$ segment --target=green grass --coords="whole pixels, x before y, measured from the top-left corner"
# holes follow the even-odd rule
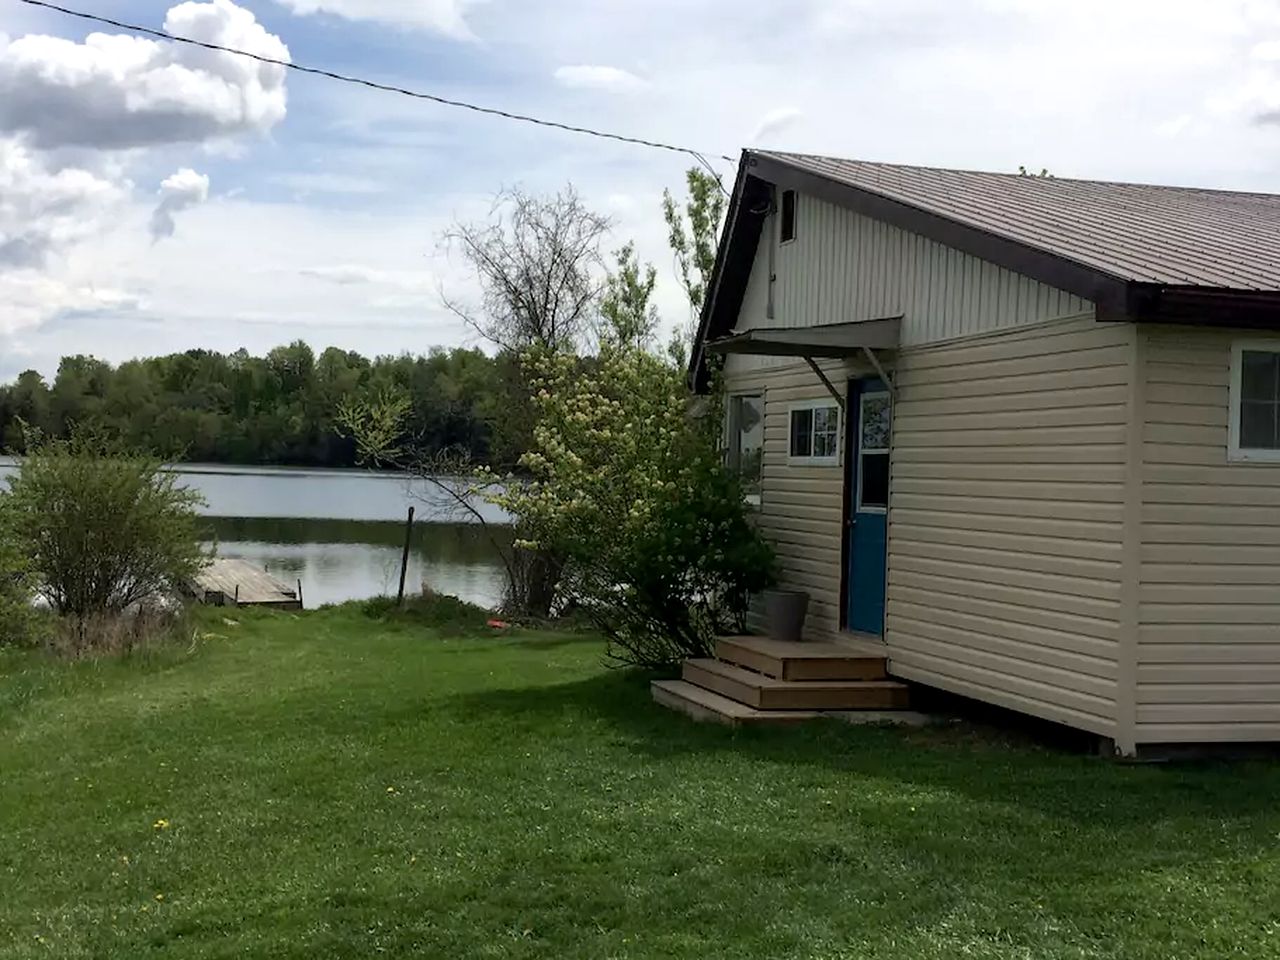
[[[200,614],[198,642],[126,661],[62,664],[34,654],[0,654],[0,958],[274,957],[611,958],[1211,958],[1280,956],[1280,765],[1128,766],[1055,751],[964,727],[912,732],[824,724],[801,730],[743,734],[694,724],[650,705],[644,678],[602,668],[600,642],[572,634],[466,635],[453,612],[439,628],[425,618],[344,608],[297,616]]]

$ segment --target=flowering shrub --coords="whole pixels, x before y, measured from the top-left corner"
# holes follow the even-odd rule
[[[610,655],[621,662],[652,666],[669,665],[684,657],[710,654],[717,633],[741,629],[749,594],[770,585],[774,555],[750,522],[737,476],[725,467],[719,447],[720,420],[714,413],[692,418],[680,368],[637,347],[606,342],[594,359],[544,354],[529,357],[537,416],[532,449],[521,459],[530,480],[510,485],[492,498],[516,517],[520,547],[552,553],[565,561],[562,592],[581,607],[610,638]]]

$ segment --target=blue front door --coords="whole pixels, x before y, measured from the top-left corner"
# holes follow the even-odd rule
[[[850,498],[848,535],[847,624],[850,630],[880,636],[883,632],[885,609],[887,526],[891,419],[891,396],[879,379],[852,382],[850,386],[848,410],[850,428],[846,452],[850,462],[846,495]]]

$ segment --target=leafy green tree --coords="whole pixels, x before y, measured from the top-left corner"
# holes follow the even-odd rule
[[[532,449],[522,460],[532,480],[505,486],[493,498],[516,517],[517,546],[563,558],[563,594],[583,607],[610,639],[610,655],[622,662],[656,667],[669,665],[685,657],[710,655],[717,635],[727,630],[741,632],[749,594],[769,585],[773,571],[773,553],[750,521],[737,475],[725,467],[720,448],[719,417],[690,418],[683,368],[640,348],[606,343],[590,363],[572,357],[542,354],[532,362],[538,416]]]
[[[615,253],[616,266],[606,279],[600,305],[602,338],[619,345],[645,347],[652,341],[659,322],[657,310],[652,301],[657,279],[656,269],[650,264],[641,265],[637,257],[634,243],[629,242]]]
[[[695,334],[695,323],[702,310],[716,259],[720,230],[726,207],[726,197],[720,181],[711,172],[695,167],[686,172],[687,195],[682,204],[678,203],[668,189],[663,196],[663,215],[668,228],[668,241],[675,257],[681,282],[691,307],[690,319],[682,333],[678,333],[671,349],[677,360],[689,354]]]
[[[2,426],[5,440],[4,450],[21,451],[24,447],[26,428],[45,432],[52,427],[49,389],[41,375],[35,371],[29,370],[22,373],[13,385],[7,388],[4,405],[5,420]]]

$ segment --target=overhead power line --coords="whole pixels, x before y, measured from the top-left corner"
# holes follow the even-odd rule
[[[707,160],[707,155],[692,148],[519,114],[332,71],[304,65],[222,45],[171,34],[164,31],[64,7],[45,0],[19,0],[28,5],[48,9],[68,16],[175,43],[185,44],[243,57],[312,75],[483,114],[578,134],[687,155],[694,158],[719,180],[719,176]],[[734,163],[737,159],[727,155],[711,153],[715,157]]]

